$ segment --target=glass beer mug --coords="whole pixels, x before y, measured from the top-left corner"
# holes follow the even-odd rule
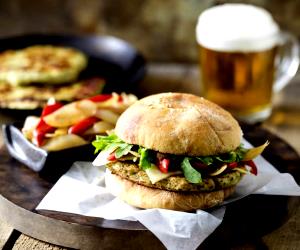
[[[297,72],[299,61],[299,46],[296,38],[288,33],[281,32],[269,12],[261,8],[245,4],[226,4],[213,7],[203,12],[199,17],[196,30],[196,35],[199,48],[200,65],[203,94],[204,97],[218,104],[229,111],[239,120],[251,123],[262,121],[270,116],[272,107],[272,93],[279,91],[286,85]]]

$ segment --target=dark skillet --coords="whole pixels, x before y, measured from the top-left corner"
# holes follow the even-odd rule
[[[107,83],[104,88],[103,93],[109,93],[113,91],[118,92],[122,92],[122,91],[134,93],[136,88],[137,83],[143,79],[146,70],[145,59],[132,45],[125,41],[115,37],[109,36],[85,36],[63,35],[28,34],[30,35],[24,35],[0,39],[0,52],[3,51],[13,49],[19,49],[34,45],[52,45],[72,47],[79,49],[87,55],[89,59],[87,68],[80,74],[79,79],[85,79],[93,77],[101,77],[105,79]],[[35,113],[15,110],[2,110],[2,113],[24,117],[29,113]]]

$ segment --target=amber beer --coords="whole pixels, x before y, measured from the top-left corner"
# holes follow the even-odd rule
[[[196,35],[199,48],[201,76],[202,80],[203,94],[206,98],[220,105],[231,112],[239,119],[252,122],[263,120],[269,116],[271,112],[272,91],[274,80],[276,51],[278,46],[280,30],[270,14],[264,9],[250,5],[244,4],[225,4],[210,8],[202,13],[199,17],[196,29]]]
[[[212,50],[199,45],[199,53],[201,65],[201,73],[203,88],[203,95],[208,99],[220,105],[231,112],[238,117],[246,117],[253,114],[261,112],[267,112],[271,110],[272,87],[273,87],[275,68],[274,64],[276,55],[276,47],[271,48],[263,51],[251,52],[228,52]]]

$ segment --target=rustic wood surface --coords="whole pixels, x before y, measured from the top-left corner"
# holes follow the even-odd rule
[[[280,93],[275,96],[274,101],[274,112],[270,119],[263,124],[264,127],[275,133],[284,139],[295,148],[298,153],[300,152],[300,103],[299,99],[300,91],[300,75],[293,80],[293,82]],[[177,65],[152,65],[149,69],[149,74],[145,81],[139,87],[139,91],[144,95],[161,91],[182,91],[196,93],[200,93],[200,86],[198,83],[198,72],[196,67]],[[284,223],[281,227],[263,237],[256,242],[251,242],[231,248],[234,249],[256,249],[260,248],[265,249],[299,249],[300,243],[300,206],[295,199],[296,204],[289,204],[296,208],[291,212],[291,216],[288,221]],[[0,248],[9,249],[65,249],[67,248],[58,247],[32,238],[14,231],[8,224],[2,222],[0,217]],[[10,117],[5,117],[5,122],[9,121]]]
[[[2,147],[0,151],[0,213],[3,219],[8,222],[16,229],[23,233],[50,243],[76,248],[95,249],[100,245],[106,249],[112,248],[112,241],[115,247],[120,246],[124,249],[147,249],[143,242],[151,242],[151,248],[155,245],[155,249],[162,249],[162,244],[149,232],[135,222],[112,221],[66,213],[43,211],[35,211],[34,209],[53,185],[19,162],[11,158],[6,148]],[[272,231],[285,221],[288,213],[293,213],[297,205],[292,198],[276,196],[250,196],[238,202],[228,205],[223,222],[213,234],[202,244],[200,249],[209,249],[226,245],[230,246],[250,241]],[[259,126],[242,126],[245,138],[255,145],[261,145],[268,139],[271,143],[262,155],[281,171],[292,173],[298,182],[300,178],[299,168],[300,159],[296,152],[287,144],[276,136]],[[125,228],[130,230],[116,230],[116,228]],[[126,244],[122,243],[126,237]],[[113,230],[102,228],[114,228]],[[240,222],[243,217],[243,223]]]

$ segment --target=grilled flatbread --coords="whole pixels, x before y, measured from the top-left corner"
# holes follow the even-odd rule
[[[72,48],[51,46],[49,45],[37,45],[18,50],[10,50],[0,53],[0,80],[8,83],[12,85],[23,85],[35,83],[60,84],[76,80],[78,75],[87,65],[87,57],[81,52]]]
[[[0,108],[17,109],[29,110],[43,107],[47,102],[49,98],[54,98],[59,101],[71,101],[89,97],[101,92],[103,88],[105,83],[104,79],[98,78],[95,78],[87,80],[82,81],[72,84],[55,86],[43,85],[19,86],[12,86],[5,82],[0,82]]]

